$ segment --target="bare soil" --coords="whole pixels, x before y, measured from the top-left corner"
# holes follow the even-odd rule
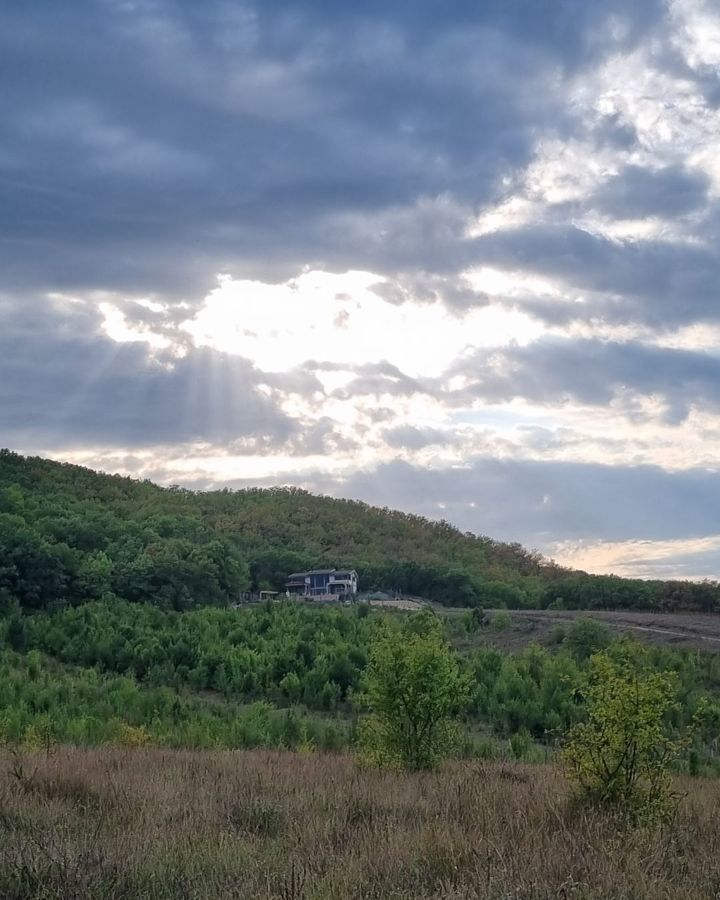
[[[630,634],[641,640],[655,644],[715,652],[720,652],[720,615],[709,613],[667,613],[624,611],[604,611],[510,610],[512,625],[508,628],[496,631],[491,628],[482,629],[474,643],[480,643],[511,651],[533,642],[544,644],[550,643],[558,626],[568,625],[579,618],[587,618],[602,622],[619,635]]]

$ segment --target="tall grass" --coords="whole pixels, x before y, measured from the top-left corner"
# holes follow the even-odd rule
[[[591,900],[716,899],[720,885],[720,782],[682,779],[677,786],[687,793],[673,824],[658,832],[628,831],[607,812],[573,806],[561,775],[553,766],[532,767],[502,763],[451,763],[438,773],[405,775],[360,768],[351,757],[271,751],[214,752],[110,748],[91,750],[60,748],[44,752],[0,755],[0,896],[5,900],[219,900],[227,898],[276,898],[280,900],[319,900],[325,898],[423,898],[513,900],[564,898]]]

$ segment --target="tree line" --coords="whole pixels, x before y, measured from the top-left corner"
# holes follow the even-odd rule
[[[200,606],[227,606],[248,590],[282,590],[289,572],[325,565],[357,568],[362,588],[424,597],[450,606],[524,608],[718,610],[720,603],[718,583],[644,581],[593,575],[561,568],[522,547],[459,531],[448,524],[366,504],[317,496],[292,488],[194,492],[176,487],[163,489],[146,481],[100,474],[81,467],[21,456],[3,449],[0,453],[0,604],[36,609],[82,604],[88,600],[147,602],[164,609],[185,610]]]

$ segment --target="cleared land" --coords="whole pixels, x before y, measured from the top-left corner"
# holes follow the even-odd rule
[[[496,630],[491,627],[480,630],[468,641],[458,641],[458,645],[469,643],[493,646],[510,651],[518,649],[531,642],[550,644],[558,626],[567,625],[580,618],[588,618],[604,623],[616,634],[630,634],[641,640],[661,645],[715,652],[720,652],[720,615],[708,613],[667,613],[620,611],[603,611],[509,610],[511,626]],[[451,615],[467,614],[467,610],[452,610]],[[488,610],[488,615],[492,618],[493,612]]]
[[[555,897],[594,900],[717,899],[720,882],[720,780],[683,780],[677,785],[686,794],[672,827],[660,832],[627,831],[610,814],[573,807],[563,777],[551,766],[452,764],[437,774],[404,775],[361,769],[351,757],[270,752],[194,752],[108,749],[89,751],[62,748],[51,753],[0,758],[0,894],[6,900],[224,900],[228,898],[275,898],[291,900],[330,898],[443,898],[447,900],[548,900]]]

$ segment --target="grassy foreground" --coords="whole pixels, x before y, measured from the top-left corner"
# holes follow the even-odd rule
[[[47,754],[0,755],[0,896],[6,900],[82,900],[269,898],[308,900],[312,898],[482,898],[524,900],[547,898],[715,899],[720,888],[720,781],[680,780],[677,788],[687,793],[673,825],[662,832],[624,831],[608,814],[572,808],[562,776],[553,768],[500,764],[450,764],[440,773],[411,776],[363,769],[350,757],[270,751],[220,752],[60,748]]]

